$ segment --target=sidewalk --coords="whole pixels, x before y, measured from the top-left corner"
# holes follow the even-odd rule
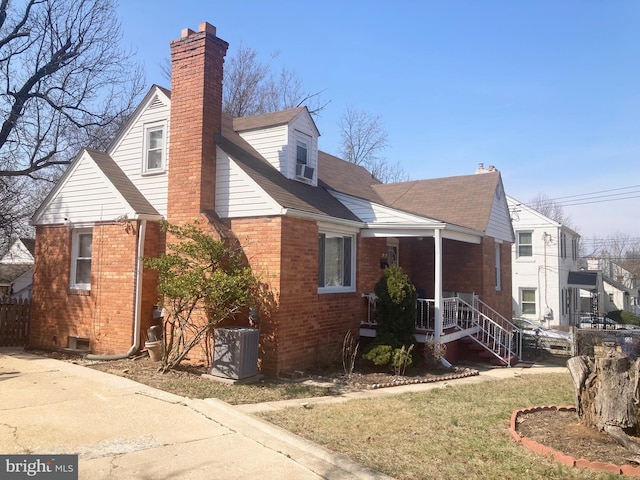
[[[32,355],[17,349],[0,348],[0,454],[63,454],[79,454],[79,478],[88,480],[113,479],[224,479],[228,480],[257,478],[264,479],[385,479],[389,477],[363,467],[348,459],[216,400],[191,400],[151,388],[126,379],[69,363]]]
[[[482,371],[480,375],[443,382],[410,385],[349,393],[342,396],[291,400],[254,405],[232,406],[216,399],[192,400],[152,388],[127,379],[70,363],[33,355],[18,349],[0,348],[0,454],[79,454],[79,479],[223,479],[229,480],[254,478],[295,480],[336,479],[386,479],[391,478],[367,468],[252,415],[256,412],[324,402],[342,402],[358,398],[383,396],[507,378],[520,375],[566,371],[565,367],[498,368]]]

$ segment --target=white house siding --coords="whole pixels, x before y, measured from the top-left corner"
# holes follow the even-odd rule
[[[75,169],[64,184],[60,186],[54,196],[50,200],[48,207],[37,220],[37,224],[60,224],[64,223],[77,224],[105,221],[114,221],[118,216],[122,215],[127,207],[119,195],[90,157],[85,153],[73,168]],[[86,188],[90,185],[90,193]]]
[[[21,263],[34,263],[34,258],[30,252],[20,239],[18,239],[12,244],[10,248],[0,260],[0,263],[6,263],[10,264]]]
[[[572,317],[579,308],[579,290],[567,285],[569,271],[575,271],[579,269],[578,261],[572,259],[571,242],[573,234],[563,229],[562,225],[508,197],[508,203],[513,215],[513,224],[516,240],[512,248],[512,285],[514,314],[550,327],[569,326],[572,321]],[[536,315],[522,315],[521,294],[523,289],[536,290]],[[518,257],[518,232],[532,232],[532,257]],[[562,259],[560,248],[560,235],[563,230],[567,236],[567,258]]]
[[[287,148],[289,131],[287,125],[281,125],[273,127],[242,132],[238,134],[246,141],[272,165],[278,171],[283,172],[287,163]]]
[[[252,179],[244,172],[240,166],[223,151],[218,147],[217,152],[216,175],[216,196],[215,200],[216,212],[221,218],[228,218],[251,217],[270,215],[277,215],[282,213],[282,208]]]
[[[486,233],[486,235],[501,240],[509,242],[515,241],[513,234],[512,224],[507,204],[504,198],[504,193],[495,194]],[[502,185],[497,188],[502,192]]]
[[[311,144],[308,153],[309,158],[308,165],[315,169],[313,181],[310,183],[317,187],[318,151],[318,132],[310,116],[306,111],[302,111],[289,123],[289,137],[291,140],[292,148],[287,149],[287,168],[285,175],[289,178],[296,179],[296,149],[294,144],[296,137],[295,132],[297,131],[311,138]]]
[[[434,220],[402,212],[392,208],[381,205],[362,199],[336,192],[330,192],[335,197],[362,221],[370,225],[380,224],[387,225],[391,224],[402,225],[414,225],[418,224],[428,226],[441,225],[441,222]]]
[[[110,150],[109,154],[138,189],[161,215],[166,216],[167,208],[168,184],[168,176],[166,172],[158,174],[142,175],[143,164],[144,126],[151,123],[166,122],[166,139],[167,169],[170,168],[169,135],[170,127],[170,105],[168,100],[161,92],[150,97],[147,104],[141,108],[138,117],[133,120],[128,130],[121,136],[120,141]]]

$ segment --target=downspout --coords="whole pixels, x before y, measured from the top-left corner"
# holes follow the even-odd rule
[[[89,354],[85,357],[89,360],[118,360],[128,358],[138,351],[140,347],[141,319],[142,297],[142,279],[144,251],[144,245],[146,233],[146,220],[141,220],[139,228],[138,242],[136,255],[135,290],[134,313],[133,343],[127,352],[123,354],[105,355]]]

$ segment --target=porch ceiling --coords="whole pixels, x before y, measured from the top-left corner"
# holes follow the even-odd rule
[[[437,228],[425,228],[424,225],[411,226],[387,225],[389,226],[375,225],[367,225],[361,231],[361,236],[365,238],[431,238],[435,237],[436,230],[440,230],[442,238],[476,244],[480,244],[484,235],[483,233],[461,227],[443,224]]]

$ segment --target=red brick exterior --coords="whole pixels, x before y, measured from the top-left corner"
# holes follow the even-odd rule
[[[91,290],[70,290],[71,244],[71,228],[64,226],[37,226],[33,289],[34,290],[31,323],[30,345],[35,347],[64,348],[68,347],[68,336],[76,336],[89,339],[92,352],[100,354],[121,354],[127,352],[133,343],[133,332],[136,260],[139,225],[133,223],[128,226],[119,223],[109,224],[99,224],[93,227],[92,242]],[[151,323],[152,309],[157,297],[153,293],[143,296],[141,315],[147,328]],[[146,236],[148,249],[152,251],[160,248],[158,236],[153,234]],[[148,286],[154,280],[150,274],[146,281]],[[152,225],[150,230],[157,230],[157,226]]]
[[[182,38],[171,42],[172,74],[171,109],[171,125],[169,155],[168,221],[175,224],[185,224],[199,218],[200,213],[214,210],[216,171],[216,138],[221,129],[223,63],[228,44],[215,36],[215,28],[205,23],[200,25],[200,31],[196,33],[189,30],[184,31]]]
[[[273,375],[286,371],[310,369],[340,358],[342,340],[347,331],[357,334],[361,319],[365,320],[367,309],[361,294],[372,292],[381,274],[380,260],[387,251],[387,239],[356,237],[356,287],[353,293],[318,294],[318,226],[315,221],[289,217],[230,219],[230,229],[243,246],[248,263],[260,275],[271,296],[268,309],[261,313],[258,323],[260,330],[260,365],[263,373]],[[41,347],[66,347],[68,335],[89,338],[92,352],[100,354],[123,354],[131,347],[135,310],[135,278],[139,224],[97,224],[93,230],[91,291],[70,291],[71,231],[67,226],[41,226],[37,227],[31,338],[31,345]],[[222,75],[227,43],[216,37],[214,28],[204,23],[199,32],[185,31],[182,38],[171,42],[172,79],[167,220],[176,225],[200,220],[211,233],[217,230],[208,220],[214,218],[216,151],[215,140],[221,129]],[[502,291],[495,290],[495,241],[486,237],[480,245],[443,240],[443,291],[479,293],[484,301],[508,318],[511,314],[511,284],[510,243],[502,246]],[[434,239],[402,238],[400,242],[400,264],[421,292],[429,298],[434,298]],[[155,272],[144,269],[143,276],[141,345],[146,339],[146,331],[151,324],[153,307],[157,300]],[[148,223],[145,239],[145,257],[156,256],[166,250],[166,240],[156,223]],[[192,354],[192,360],[206,359],[205,351]]]

